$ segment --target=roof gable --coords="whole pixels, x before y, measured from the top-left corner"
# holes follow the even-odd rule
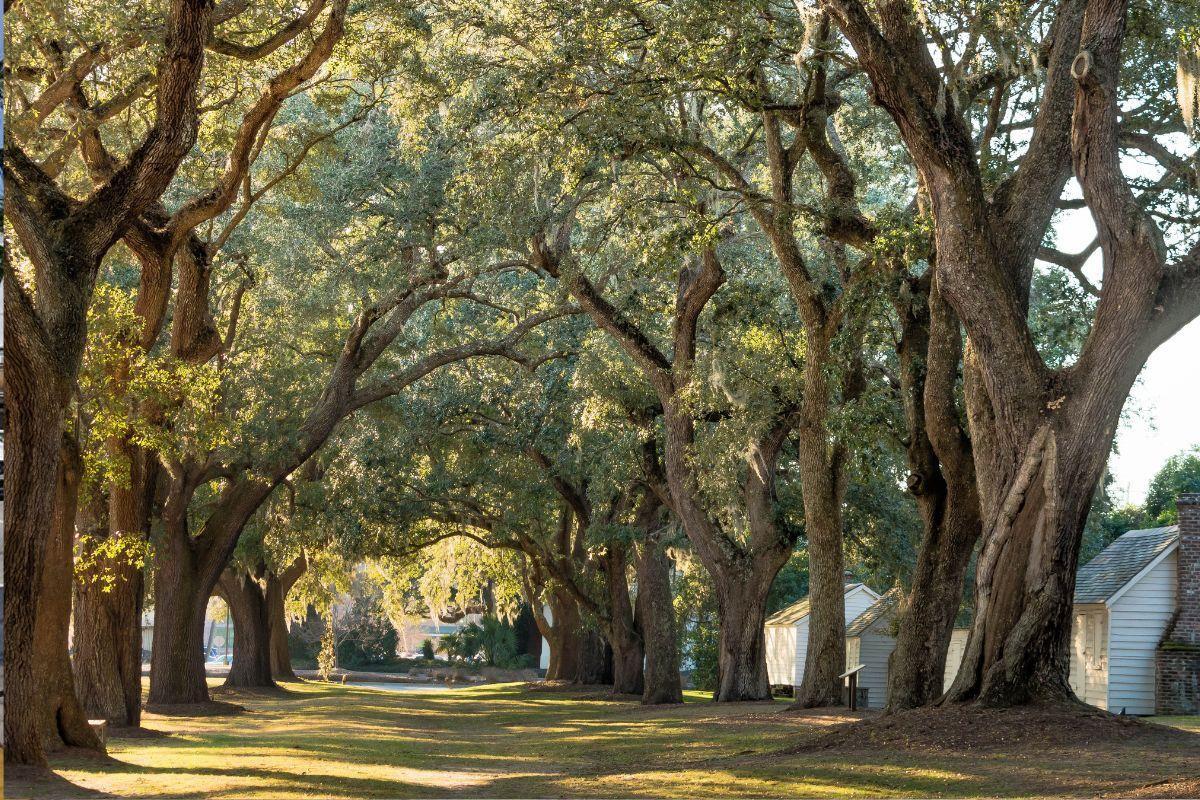
[[[901,595],[899,588],[893,588],[880,597],[857,617],[848,624],[845,634],[849,637],[859,636],[868,630],[879,621],[892,618],[898,606]]]
[[[1120,536],[1093,559],[1080,569],[1077,575],[1074,599],[1075,604],[1107,602],[1112,599],[1156,561],[1167,554],[1178,543],[1178,526],[1165,527],[1130,531]]]
[[[809,597],[807,596],[768,617],[765,623],[768,626],[789,626],[797,624],[809,614],[811,609]],[[857,590],[861,589],[873,596],[877,597],[876,593],[864,584],[856,582],[846,584],[844,588],[844,594],[848,595]]]

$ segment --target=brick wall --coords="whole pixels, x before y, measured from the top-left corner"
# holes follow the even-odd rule
[[[1180,544],[1178,552],[1178,604],[1179,614],[1170,637],[1173,642],[1200,646],[1200,494],[1182,494],[1176,499],[1179,513]]]
[[[1176,499],[1179,515],[1180,545],[1177,553],[1178,611],[1174,624],[1156,654],[1156,712],[1160,714],[1200,714],[1200,494],[1183,494]]]
[[[1168,643],[1156,652],[1156,714],[1200,714],[1200,647],[1193,648],[1185,646],[1173,650]]]

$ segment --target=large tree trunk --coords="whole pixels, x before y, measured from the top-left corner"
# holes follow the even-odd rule
[[[585,685],[612,685],[614,669],[613,650],[606,638],[593,624],[586,624],[579,636],[579,667],[577,673],[573,678],[574,682]]]
[[[264,589],[255,577],[243,571],[230,567],[223,572],[217,587],[218,594],[225,599],[234,622],[234,642],[232,662],[224,686],[244,688],[275,688],[271,665],[271,637],[267,602]]]
[[[105,592],[100,586],[76,584],[74,673],[80,700],[91,718],[104,719],[117,726],[136,726],[140,724],[141,698],[141,634],[140,623],[143,589],[143,577],[140,569],[130,569],[117,576],[114,584]]]
[[[4,663],[5,677],[4,751],[7,762],[44,765],[38,680],[34,677],[42,671],[34,657],[35,629],[39,615],[39,600],[45,552],[55,511],[56,487],[62,480],[59,470],[63,411],[69,394],[60,378],[48,367],[56,360],[46,349],[51,345],[42,338],[27,296],[13,289],[9,257],[5,247],[5,345],[4,384],[8,428],[5,434],[7,499],[4,511],[5,539]],[[58,593],[71,584],[67,583],[53,586]]]
[[[30,710],[39,727],[45,748],[51,751],[67,745],[103,751],[103,746],[88,723],[88,719],[76,696],[69,654],[69,639],[75,522],[82,465],[77,446],[71,437],[64,435],[62,451],[59,460],[56,501],[42,575],[41,600],[36,621],[32,656],[37,666],[36,682],[39,700]],[[6,714],[16,713],[23,716],[25,709],[15,708],[10,701],[6,706]]]
[[[611,543],[607,547],[602,563],[608,597],[608,620],[605,633],[612,651],[613,669],[613,691],[617,694],[642,694],[644,687],[644,648],[641,634],[637,627],[627,576],[627,546],[621,543]]]
[[[923,523],[923,534],[910,590],[900,607],[898,640],[890,662],[887,708],[891,712],[934,703],[943,693],[946,654],[961,601],[966,570],[981,530],[979,502],[970,442],[960,424],[955,386],[961,357],[961,333],[956,317],[937,291],[935,275],[931,271],[906,285],[911,291],[897,303],[903,333],[898,347],[901,389],[907,424],[908,487],[916,499]]]
[[[811,335],[805,372],[806,385],[802,405],[802,420],[799,430],[799,459],[806,532],[809,549],[809,623],[805,667],[801,685],[796,690],[795,707],[805,708],[842,704],[842,673],[845,669],[845,580],[841,508],[844,491],[844,447],[831,436],[827,425],[830,392],[826,371],[831,355],[829,339],[819,343]]]
[[[541,614],[535,614],[536,618],[550,649],[546,679],[573,681],[579,676],[582,653],[582,619],[575,599],[562,589],[554,589],[547,602],[552,618],[548,623]]]
[[[683,702],[680,670],[680,660],[675,617],[670,584],[670,563],[662,545],[652,538],[647,538],[640,546],[637,564],[637,615],[645,650],[643,704],[670,704]]]
[[[288,637],[288,625],[285,605],[287,592],[291,586],[285,586],[283,578],[270,571],[266,575],[265,600],[269,631],[270,667],[272,676],[275,680],[294,682],[299,680],[292,668]]]
[[[151,663],[151,675],[148,706],[205,703],[210,699],[205,677],[203,632],[206,607],[212,588],[205,585],[196,563],[196,557],[188,543],[169,533],[164,538],[156,557],[154,592],[154,624]]]
[[[978,700],[987,705],[1003,706],[1036,701],[1058,701],[1074,697],[1069,685],[1069,644],[1075,575],[1082,532],[1096,484],[1102,472],[1122,403],[1113,403],[1109,415],[1074,413],[1043,422],[1028,442],[1023,459],[996,506],[985,512],[986,539],[976,570],[976,614],[960,670],[947,696],[951,701]],[[1073,418],[1068,435],[1064,417]]]
[[[130,464],[128,486],[114,481],[109,487],[107,545],[124,543],[114,557],[99,559],[93,575],[81,577],[76,584],[75,600],[74,671],[80,699],[90,717],[105,719],[114,725],[135,726],[140,724],[142,684],[141,679],[141,616],[143,604],[144,580],[140,553],[149,530],[149,486],[152,482],[153,464],[144,452],[123,441],[115,445]],[[94,549],[100,542],[91,542]]]
[[[726,573],[716,586],[720,624],[718,644],[718,683],[713,699],[720,702],[763,700],[771,697],[765,657],[765,623],[768,594],[778,567],[755,570],[750,568],[740,574]]]

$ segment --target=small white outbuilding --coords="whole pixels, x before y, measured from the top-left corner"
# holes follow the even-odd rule
[[[809,598],[805,597],[768,618],[765,625],[766,653],[769,681],[772,686],[798,686],[802,682],[807,648],[809,616],[810,611]],[[845,615],[850,620],[854,620],[881,596],[863,583],[848,583],[845,587]]]
[[[1156,652],[1177,611],[1179,528],[1175,526],[1126,532],[1078,571],[1074,599],[1070,676],[1071,688],[1082,701],[1110,712],[1143,715],[1155,713],[1156,689]]]

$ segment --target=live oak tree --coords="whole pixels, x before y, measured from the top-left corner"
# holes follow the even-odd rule
[[[215,39],[209,44],[241,70],[254,69],[265,85],[260,92],[245,92],[236,84],[218,103],[227,110],[204,126],[201,141],[206,151],[184,162],[174,194],[183,196],[170,211],[162,202],[143,213],[124,238],[140,266],[136,308],[140,324],[133,336],[141,351],[159,348],[170,311],[170,329],[165,347],[176,362],[198,366],[209,364],[228,344],[229,333],[216,330],[209,298],[214,262],[253,204],[291,175],[308,152],[329,134],[325,131],[291,134],[299,143],[280,143],[271,133],[276,124],[304,127],[296,114],[281,113],[284,103],[303,89],[329,59],[345,28],[346,2],[334,1],[325,15],[325,0],[315,0],[294,19],[272,21],[280,28],[251,45],[242,31],[238,41]],[[148,536],[159,472],[157,455],[116,431],[108,443],[112,458],[126,465],[118,479],[107,488],[109,536],[93,540],[96,568],[118,574],[102,591],[80,591],[78,597],[75,667],[88,714],[124,724],[138,724],[141,693],[140,619],[142,572],[102,556]],[[80,153],[94,181],[105,180],[114,162],[105,139],[114,139],[113,125],[101,124],[80,133]],[[133,375],[130,364],[115,364],[110,378],[112,394],[122,395]],[[151,401],[130,414],[166,426],[169,409]],[[72,101],[76,114],[85,117],[95,104],[81,88]],[[222,223],[203,234],[197,229],[219,218]],[[231,303],[238,305],[244,286],[236,291]],[[221,150],[226,148],[225,163],[216,166]],[[283,165],[259,166],[279,159]]]
[[[244,526],[273,491],[320,449],[342,420],[358,410],[396,394],[445,365],[481,355],[525,360],[518,343],[539,325],[564,313],[528,295],[512,316],[501,315],[477,298],[505,290],[506,265],[490,263],[469,239],[439,225],[445,154],[435,145],[410,161],[382,122],[354,134],[358,159],[324,162],[329,180],[353,179],[369,163],[377,181],[343,183],[345,217],[323,213],[320,219],[309,218],[294,199],[266,242],[249,240],[268,269],[241,309],[239,343],[222,358],[228,410],[241,409],[241,436],[225,449],[181,454],[164,465],[168,478],[155,576],[155,631],[149,703],[198,703],[208,699],[200,647],[205,601],[225,569]]]
[[[434,541],[448,537],[466,537],[492,548],[520,553],[521,592],[550,648],[548,678],[594,683],[611,669],[614,692],[642,694],[646,702],[679,702],[678,660],[666,562],[661,548],[662,502],[639,474],[640,444],[625,431],[601,430],[577,420],[586,400],[565,386],[572,382],[573,364],[548,365],[532,379],[488,369],[485,365],[464,366],[459,382],[454,371],[443,373],[438,382],[447,388],[430,387],[428,405],[406,410],[407,422],[394,427],[406,433],[398,452],[415,454],[416,464],[383,470],[394,491],[376,512],[393,520],[411,514],[414,529],[427,531],[396,543],[400,547],[423,535]],[[607,668],[594,643],[598,633],[611,649],[612,666]]]
[[[870,9],[855,0],[822,2],[871,79],[875,100],[893,117],[931,201],[938,288],[960,318],[968,336],[966,400],[984,531],[976,578],[975,619],[962,667],[948,698],[1006,704],[1070,697],[1066,656],[1071,604],[1082,526],[1130,387],[1151,351],[1200,311],[1200,262],[1193,232],[1175,227],[1161,200],[1187,191],[1181,177],[1188,158],[1176,153],[1161,134],[1183,128],[1183,119],[1154,87],[1166,80],[1187,15],[1098,0],[1066,0],[1042,9],[1006,9],[988,3],[970,4],[966,17],[944,9],[920,19],[906,2],[884,2]],[[1060,368],[1049,367],[1035,346],[1027,320],[1030,283],[1037,259],[1071,176],[1082,188],[1082,202],[1095,222],[1102,269],[1095,316],[1079,359]],[[1159,168],[1140,196],[1122,170],[1123,154],[1137,151],[1153,158]],[[1008,130],[1007,142],[1020,154],[1013,168],[994,172],[990,154]],[[1038,88],[1036,106],[1010,101],[1024,85]],[[1129,16],[1137,14],[1140,30],[1156,32],[1143,39],[1130,34]],[[1131,59],[1140,64],[1136,78],[1122,71]],[[1012,141],[1012,130],[1022,130],[1023,146]],[[1007,35],[991,36],[1003,24]]]
[[[535,38],[490,21],[485,30],[516,43],[504,53],[505,66],[537,88],[529,100],[566,130],[564,152],[582,154],[572,177],[633,174],[640,162],[659,173],[659,187],[645,179],[641,197],[685,205],[672,194],[683,192],[697,208],[711,205],[727,237],[753,240],[766,269],[782,273],[796,306],[805,346],[803,388],[779,436],[796,431],[812,575],[813,611],[806,676],[798,701],[802,706],[839,702],[843,652],[843,526],[841,518],[850,448],[835,432],[835,415],[860,401],[864,389],[862,331],[866,280],[879,268],[875,251],[878,226],[859,209],[858,159],[847,152],[850,146],[889,153],[877,123],[862,114],[852,117],[859,127],[839,133],[832,116],[849,100],[855,71],[831,62],[828,45],[829,25],[819,18],[759,2],[713,10],[678,6],[650,9],[617,3],[564,27],[574,35],[554,43],[561,51],[545,56]],[[680,291],[677,311],[685,332],[721,280],[716,249],[701,241]],[[753,654],[762,642],[725,643],[730,684],[719,693],[733,698],[766,696],[765,669]],[[686,379],[673,389],[657,379],[672,369],[610,319],[608,325],[646,367],[666,410],[668,476],[675,451],[670,395],[684,388]],[[776,540],[779,550],[756,567],[724,565],[716,585],[756,586],[761,594],[787,553],[787,541]],[[697,544],[694,537],[709,539],[701,515],[689,513],[686,504],[679,511],[699,556],[710,569],[723,559],[718,550]],[[893,176],[905,173],[883,167],[874,175],[876,197],[896,196]],[[722,604],[753,607],[749,619],[761,614],[761,599],[729,597]],[[543,261],[553,273],[558,243],[550,233]],[[552,17],[557,8],[549,3],[536,18]],[[735,626],[748,638],[758,623]],[[528,113],[520,121],[537,130]],[[546,164],[566,161],[560,154]]]
[[[195,0],[171,2],[156,42],[113,43],[84,35],[63,40],[48,32],[18,4],[8,22],[8,76],[27,76],[29,81],[6,80],[6,150],[4,167],[6,214],[21,247],[21,259],[6,259],[6,392],[9,409],[9,503],[6,509],[6,681],[10,711],[5,715],[6,761],[43,764],[38,701],[32,662],[47,523],[52,517],[62,423],[80,365],[86,337],[87,308],[102,258],[135,220],[161,196],[196,137],[199,99],[196,92],[213,21],[212,3]],[[58,178],[48,135],[79,83],[115,49],[136,49],[143,64],[158,63],[155,79],[130,80],[120,92],[135,98],[152,93],[152,122],[133,134],[133,144],[105,181],[96,187]]]

